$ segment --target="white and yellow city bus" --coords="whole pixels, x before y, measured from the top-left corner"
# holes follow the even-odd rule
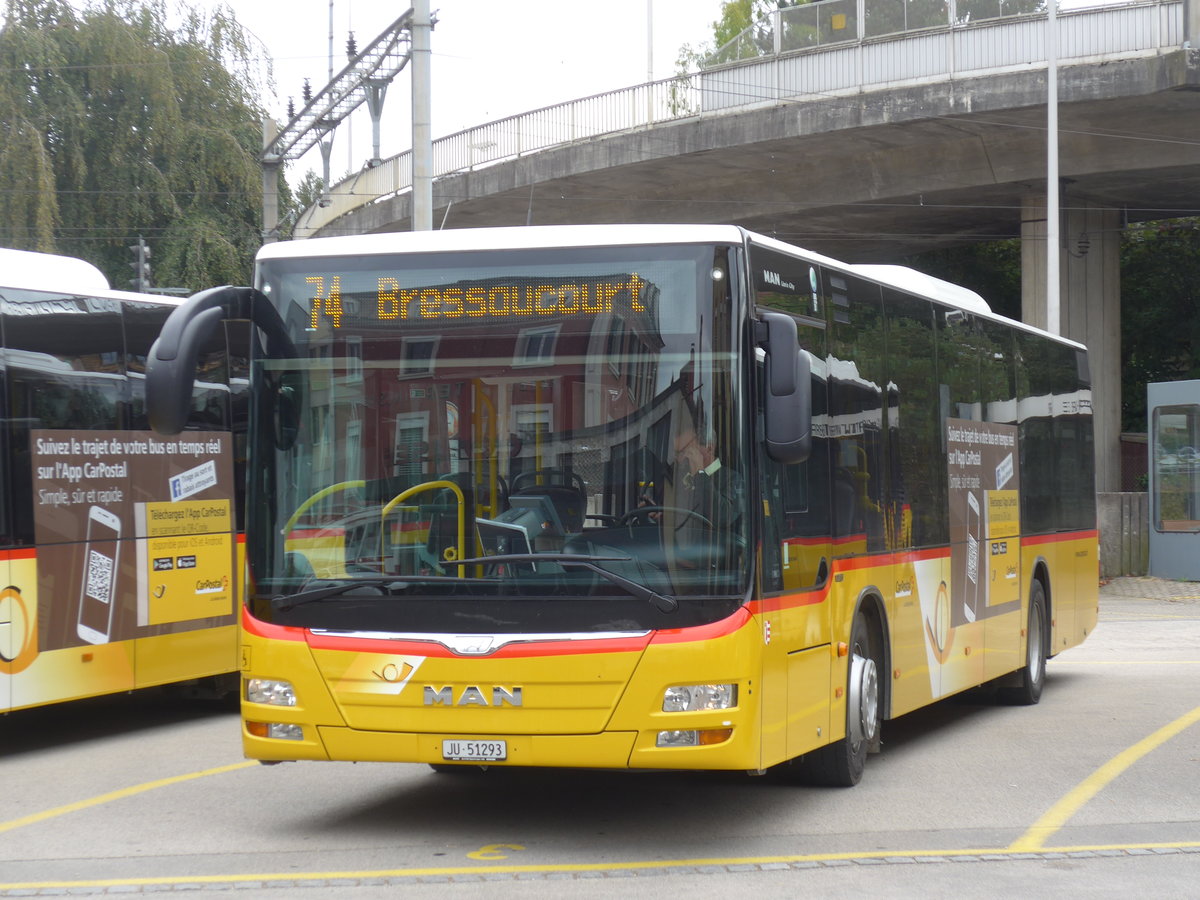
[[[145,363],[149,348],[179,300],[112,290],[100,270],[77,258],[0,249],[0,647],[0,712],[184,681],[207,692],[237,680],[239,587],[235,503],[244,473],[234,454],[235,422],[245,417],[247,372],[231,362],[224,331],[197,350],[197,382],[186,399],[185,431],[167,440],[150,429],[145,410]]]
[[[1048,657],[1083,640],[1097,621],[1097,560],[1089,379],[1085,348],[993,314],[978,295],[904,269],[846,265],[731,226],[580,226],[357,236],[268,245],[258,255],[256,288],[216,288],[188,300],[168,323],[147,367],[151,423],[168,435],[179,429],[194,345],[223,317],[254,320],[260,337],[251,366],[246,598],[242,614],[243,744],[250,758],[401,761],[458,766],[608,767],[761,771],[782,764],[815,783],[855,784],[886,720],[987,682],[1019,702],[1038,702]]]

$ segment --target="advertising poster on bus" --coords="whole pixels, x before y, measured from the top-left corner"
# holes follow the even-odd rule
[[[34,429],[30,434],[37,555],[37,644],[39,652],[90,645],[94,646],[208,625],[234,614],[236,591],[231,435],[219,432],[187,432],[168,439],[149,431],[121,432]]]
[[[951,596],[957,599],[952,608],[951,624],[956,626],[986,618],[1003,610],[999,609],[1018,597],[1019,473],[1017,462],[1017,430],[1014,426],[964,420],[948,419],[947,438],[951,545],[957,551],[952,554]]]
[[[969,646],[982,646],[985,620],[1020,608],[1020,576],[1019,477],[1017,431],[1016,426],[959,419],[947,419],[946,434],[949,517],[951,549],[949,585],[941,584],[937,590],[922,590],[921,599],[927,626],[927,650],[933,696],[945,696],[979,681],[983,659],[973,659],[963,651]]]

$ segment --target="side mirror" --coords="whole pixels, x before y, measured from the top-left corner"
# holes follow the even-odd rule
[[[180,433],[186,425],[191,405],[195,371],[201,346],[208,341],[219,323],[227,317],[227,311],[222,305],[233,288],[221,287],[201,292],[192,296],[171,313],[151,348],[146,367],[146,408],[151,427],[160,434],[173,435]]]
[[[220,322],[227,319],[250,319],[266,338],[266,354],[272,358],[288,358],[295,355],[294,347],[277,312],[266,297],[253,288],[224,286],[203,291],[190,297],[171,313],[151,348],[146,367],[146,408],[151,427],[160,434],[171,435],[180,433],[186,426],[190,411],[196,369],[200,348],[208,341]]]
[[[796,322],[787,314],[765,312],[759,329],[759,338],[766,350],[765,438],[768,455],[780,463],[796,463],[807,460],[811,449],[811,365],[807,353],[798,347]]]

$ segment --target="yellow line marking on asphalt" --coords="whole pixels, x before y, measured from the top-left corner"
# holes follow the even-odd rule
[[[0,823],[0,833],[44,821],[67,814],[129,797],[148,791],[204,777],[221,774],[258,765],[258,760],[248,760],[241,762],[191,773],[161,779],[102,794],[91,798],[68,804]]]
[[[1052,806],[1027,832],[1006,848],[855,852],[756,857],[738,857],[596,863],[539,864],[395,869],[385,870],[231,874],[173,877],[0,883],[2,891],[56,888],[92,888],[197,884],[222,884],[271,881],[334,880],[487,874],[571,873],[668,869],[710,866],[733,866],[830,862],[860,859],[986,857],[997,859],[1031,853],[1035,854],[1143,850],[1180,850],[1200,848],[1200,842],[1174,842],[1046,847],[1044,843],[1099,791],[1144,756],[1200,720],[1200,706],[1196,708],[1118,754]],[[148,782],[0,823],[0,833],[171,785],[259,765],[255,759]]]
[[[987,861],[1028,856],[1043,857],[1047,855],[1114,852],[1200,849],[1200,841],[1064,846],[1022,852],[1011,848],[991,848],[944,850],[847,852],[753,857],[730,857],[618,862],[469,866],[272,873],[256,873],[36,882],[0,883],[0,891],[50,889],[237,884],[243,883],[336,881],[375,878],[449,877],[460,875],[496,875],[551,874],[657,870],[686,868],[833,862],[858,860],[978,858]]]
[[[1064,826],[1069,819],[1101,790],[1140,759],[1190,726],[1200,721],[1200,706],[1187,713],[1118,754],[1077,785],[1048,810],[1021,836],[1008,849],[1014,851],[1041,851],[1048,838]]]

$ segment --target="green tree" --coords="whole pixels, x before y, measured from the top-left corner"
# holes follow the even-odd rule
[[[1147,428],[1146,383],[1200,378],[1200,272],[1200,219],[1189,218],[1130,225],[1123,234],[1121,275],[1122,389],[1122,430],[1142,432]]]
[[[324,177],[314,170],[309,169],[295,188],[290,187],[285,178],[280,178],[280,213],[279,240],[290,240],[294,238],[294,231],[300,214],[318,203],[325,191]]]
[[[77,9],[63,0],[6,0],[0,48],[0,245],[80,256],[101,267],[115,287],[125,287],[130,276],[131,246],[141,234],[151,247],[155,284],[192,289],[249,278],[253,255],[260,243],[261,175],[257,161],[262,121],[255,60],[260,54],[226,6],[208,14],[182,6],[172,29],[165,0],[96,0]]]
[[[995,313],[1020,321],[1022,307],[1021,243],[1018,238],[929,251],[903,260],[903,264],[928,274],[973,290],[982,296]]]
[[[773,45],[772,31],[773,27],[772,14],[775,9],[798,5],[799,0],[780,0],[776,3],[769,0],[722,0],[719,18],[710,25],[713,31],[712,40],[695,47],[686,43],[680,50],[676,65],[677,74],[685,74],[697,71],[708,58],[738,38],[752,43],[759,53],[771,52]],[[750,57],[758,54],[733,48],[729,60]]]

